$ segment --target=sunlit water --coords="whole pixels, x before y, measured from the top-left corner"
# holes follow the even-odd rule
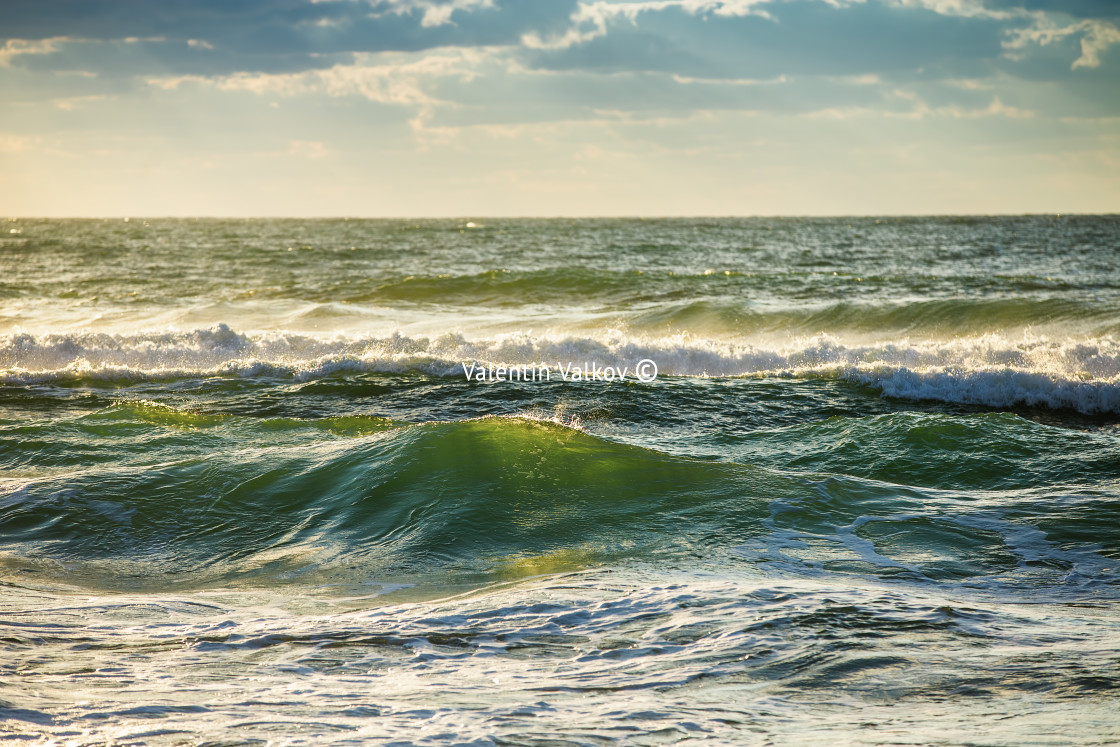
[[[0,737],[80,744],[408,743],[423,744],[1110,744],[1120,741],[1120,225],[1118,217],[930,219],[347,221],[8,221],[0,241]],[[564,365],[630,368],[647,358],[659,366],[656,381],[563,381]],[[547,366],[549,381],[468,381],[464,366]]]

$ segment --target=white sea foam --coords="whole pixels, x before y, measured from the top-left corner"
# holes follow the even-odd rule
[[[1072,409],[1087,413],[1120,413],[1120,341],[1110,337],[1077,340],[989,335],[938,342],[901,340],[857,345],[824,335],[764,346],[718,342],[689,337],[637,338],[614,332],[600,338],[535,336],[515,334],[472,340],[460,334],[413,338],[397,334],[384,337],[324,338],[289,333],[241,334],[224,324],[207,329],[127,335],[87,333],[33,336],[22,333],[0,337],[0,383],[19,384],[80,378],[136,380],[198,376],[273,376],[312,379],[343,372],[418,372],[434,376],[461,377],[463,361],[515,365],[591,362],[600,365],[629,365],[647,357],[656,362],[662,376],[780,376],[842,379],[876,387],[888,396],[1004,407],[1017,404]]]

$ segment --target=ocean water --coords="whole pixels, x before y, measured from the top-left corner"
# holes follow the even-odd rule
[[[574,220],[8,220],[0,233],[0,735],[17,743],[556,745],[663,744],[1106,745],[1120,738],[1120,216],[990,218]]]

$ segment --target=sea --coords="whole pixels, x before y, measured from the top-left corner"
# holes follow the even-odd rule
[[[0,224],[0,740],[10,744],[121,745],[1112,745],[1120,743],[1120,216],[1040,215],[1016,217],[609,219],[9,219]]]

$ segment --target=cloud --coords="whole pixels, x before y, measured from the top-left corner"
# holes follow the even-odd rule
[[[328,68],[357,53],[387,51],[418,51],[443,47],[470,47],[518,44],[525,34],[549,35],[568,24],[578,5],[575,0],[333,0],[183,0],[155,3],[132,0],[62,0],[48,5],[34,0],[7,0],[0,4],[0,39],[7,39],[7,58],[27,54],[34,44],[53,39],[63,42],[39,51],[44,56],[35,69],[83,69],[118,75],[226,75],[239,72],[286,73]],[[133,50],[124,49],[123,40],[158,41]]]
[[[871,2],[832,4],[818,0],[789,0],[785,2],[739,4],[690,2],[639,3],[620,6],[597,3],[576,16],[588,26],[584,38],[569,44],[554,44],[527,54],[527,65],[554,70],[580,69],[613,72],[628,70],[659,71],[698,77],[768,78],[783,74],[836,75],[885,74],[936,67],[975,69],[1001,57],[1006,21],[996,17],[949,14],[917,3]]]
[[[518,50],[523,66],[553,71],[658,72],[696,78],[760,79],[786,75],[860,75],[980,78],[1023,62],[1024,74],[1039,78],[1048,64],[1050,72],[1094,69],[1106,64],[1106,51],[1117,42],[1117,26],[1108,20],[1118,3],[1090,0],[776,0],[640,0],[636,2],[557,0],[208,0],[143,3],[138,0],[62,0],[48,5],[36,0],[8,0],[0,5],[0,64],[41,72],[62,70],[95,72],[101,77],[229,76],[235,74],[294,74],[352,64],[355,54],[500,47]],[[1071,56],[1062,64],[1046,54],[1031,56],[1047,45]]]
[[[1087,18],[1106,19],[1120,17],[1120,5],[1114,0],[985,0],[985,6],[993,10],[1028,11],[1034,11],[1061,14],[1079,18]]]
[[[550,122],[607,122],[602,112],[648,120],[681,121],[700,111],[713,118],[735,112],[823,120],[873,116],[899,124],[925,119],[989,127],[1026,118],[1107,117],[1120,112],[1112,47],[1120,42],[1115,22],[1089,14],[1112,6],[1072,0],[1067,13],[1060,2],[983,0],[560,0],[186,0],[151,4],[133,0],[61,0],[49,10],[40,2],[0,2],[0,33],[12,35],[0,48],[0,94],[16,105],[27,132],[70,126],[79,118],[64,110],[81,108],[90,124],[129,103],[146,118],[203,102],[224,116],[269,119],[257,110],[297,99],[307,117],[343,114],[353,128],[372,120],[393,125],[401,137],[427,148],[452,142],[461,128],[543,126]],[[281,141],[333,142],[310,125]],[[30,108],[37,103],[45,111],[37,121]]]
[[[332,149],[328,148],[323,142],[317,141],[293,140],[289,142],[289,147],[285,154],[288,155],[306,159],[316,160],[335,153]]]
[[[67,41],[67,37],[54,37],[40,40],[8,39],[0,50],[0,66],[9,66],[14,58],[21,55],[44,55],[56,52],[60,44]]]
[[[283,74],[240,72],[225,76],[210,77],[193,75],[152,77],[146,79],[147,84],[163,90],[176,90],[185,86],[200,86],[230,92],[242,91],[260,95],[291,97],[317,93],[332,97],[359,97],[375,103],[402,105],[431,105],[438,102],[427,90],[439,78],[452,78],[460,82],[469,80],[477,74],[477,69],[490,55],[486,50],[464,49],[448,49],[422,55],[398,53],[356,55],[353,63],[335,65],[327,69]]]
[[[0,153],[16,153],[30,151],[42,143],[42,138],[38,136],[8,135],[0,133]]]
[[[1032,45],[1049,46],[1073,38],[1079,38],[1081,54],[1070,66],[1073,71],[1079,68],[1098,68],[1101,64],[1101,54],[1114,44],[1120,44],[1120,30],[1110,23],[1094,20],[1087,20],[1069,24],[1060,24],[1047,17],[1037,17],[1031,26],[1012,30],[1004,44],[1005,49],[1010,50],[1013,57],[1019,56]]]
[[[900,119],[946,118],[953,119],[975,119],[993,117],[1003,117],[1011,119],[1032,119],[1036,114],[1032,111],[1004,104],[998,97],[994,97],[986,107],[968,109],[955,104],[943,106],[932,107],[915,95],[907,92],[900,91],[895,94],[901,98],[912,102],[912,108],[904,111],[876,109],[871,109],[864,107],[828,108],[813,111],[803,114],[803,118],[816,119],[832,119],[839,120],[860,117],[882,117]]]
[[[1089,27],[1080,40],[1082,55],[1070,66],[1075,69],[1081,67],[1097,68],[1101,65],[1100,54],[1112,45],[1120,43],[1120,30],[1109,24],[1089,22]]]
[[[453,0],[449,2],[440,3],[430,2],[417,4],[424,9],[421,21],[421,27],[428,28],[449,24],[453,24],[452,15],[457,11],[468,11],[479,8],[494,8],[493,0]]]

